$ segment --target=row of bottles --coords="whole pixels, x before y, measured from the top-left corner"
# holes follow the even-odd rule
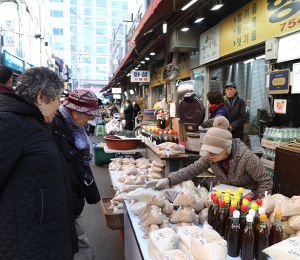
[[[179,142],[178,136],[176,131],[168,130],[170,131],[162,131],[161,129],[149,128],[148,128],[144,126],[141,131],[141,135],[148,139],[152,142],[157,145],[166,142],[173,142],[178,144]]]
[[[294,138],[300,138],[300,128],[292,128],[284,129],[274,128],[270,128],[266,127],[263,137],[263,139],[279,142],[286,142],[293,141]]]
[[[274,149],[265,148],[264,152],[263,153],[262,158],[267,159],[265,160],[269,160],[275,162],[275,153],[276,153]]]
[[[224,200],[222,200],[222,192],[217,191],[217,193],[212,193],[211,196],[213,202],[208,211],[208,223],[227,241],[228,251],[228,255],[232,257],[237,257],[240,255],[242,260],[251,260],[255,258],[257,260],[267,260],[268,256],[262,252],[267,247],[282,241],[283,237],[283,231],[281,225],[281,218],[282,214],[280,211],[276,211],[275,216],[275,221],[269,233],[268,232],[266,223],[267,217],[265,213],[265,208],[261,207],[262,203],[262,199],[257,199],[256,202],[252,203],[250,210],[248,207],[250,201],[246,197],[243,199],[242,194],[236,194],[235,199],[231,201],[231,207],[230,204],[230,197],[226,192],[224,196]]]

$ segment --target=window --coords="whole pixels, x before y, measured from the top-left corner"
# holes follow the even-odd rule
[[[92,0],[84,0],[84,5],[87,6],[92,6]]]
[[[98,80],[106,80],[106,76],[102,75],[97,75],[96,78]]]
[[[71,65],[71,70],[73,75],[76,73],[73,73],[77,71],[77,69],[75,65]],[[77,57],[75,56],[74,56],[76,59],[76,61],[73,63],[77,62],[77,61]]]
[[[77,7],[71,6],[70,8],[71,14],[77,14]]]
[[[83,59],[84,63],[91,63],[91,57],[84,57],[84,61]]]
[[[106,67],[102,66],[98,66],[100,67],[96,67],[96,73],[106,73]]]
[[[76,24],[77,22],[77,17],[75,16],[70,16],[70,23],[72,24]]]
[[[71,50],[72,52],[76,52],[77,50],[77,44],[71,44]]]
[[[104,57],[96,57],[96,64],[106,64],[106,58]]]
[[[91,66],[84,66],[84,73],[91,73]]]
[[[84,17],[85,24],[92,25],[93,21],[93,18],[91,17]]]
[[[72,54],[71,59],[71,63],[77,63],[77,56],[73,56]],[[73,70],[73,69],[72,68],[72,70]]]
[[[76,43],[77,41],[77,36],[76,35],[72,35],[71,38],[71,43]]]
[[[105,26],[109,25],[108,24],[108,21],[103,19],[97,18],[96,23],[96,25]]]
[[[53,10],[51,10],[51,17],[63,17],[63,11]]]
[[[118,1],[112,1],[112,8],[121,9],[123,9],[123,3]]]
[[[84,27],[84,33],[87,34],[93,34],[94,33],[93,28],[89,27]]]
[[[84,52],[91,53],[92,51],[92,46],[88,45],[85,45],[84,48]]]
[[[53,34],[56,35],[63,35],[63,29],[61,28],[53,28]]]
[[[100,7],[107,7],[108,5],[107,1],[108,2],[107,0],[96,0],[96,5]]]
[[[92,15],[92,9],[90,8],[84,8],[84,15]]]
[[[61,0],[49,0],[49,2],[64,2]]]
[[[97,46],[96,48],[96,52],[99,53],[108,53],[108,47],[106,46]]]
[[[96,39],[96,43],[99,44],[108,44],[108,37],[97,37]]]
[[[123,12],[122,11],[118,11],[112,10],[111,12],[111,16],[114,17],[120,17],[118,18],[123,17]]]
[[[93,37],[91,36],[84,36],[84,42],[87,43],[93,43]]]
[[[70,4],[73,5],[77,5],[77,0],[70,0]]]
[[[96,33],[99,34],[104,35],[108,35],[108,29],[106,28],[96,28]]]
[[[96,15],[99,16],[104,17],[108,17],[108,10],[103,9],[105,10],[101,9],[97,9],[96,11]]]
[[[64,48],[63,43],[53,43],[53,50],[63,50]]]
[[[124,11],[128,11],[128,4],[125,0],[123,3],[123,9]]]
[[[90,79],[90,76],[88,75],[86,75],[86,79]]]
[[[70,26],[70,31],[73,33],[77,33],[77,26]]]
[[[118,27],[121,23],[123,21],[114,19],[112,20],[111,21],[111,26]]]

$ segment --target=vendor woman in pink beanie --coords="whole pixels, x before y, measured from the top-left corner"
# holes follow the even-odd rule
[[[254,198],[263,198],[265,191],[271,192],[272,188],[272,179],[266,172],[262,164],[257,156],[245,146],[245,144],[238,139],[232,139],[232,134],[227,130],[229,127],[229,121],[224,117],[219,115],[215,120],[212,128],[208,130],[205,136],[201,150],[207,151],[207,154],[194,163],[176,172],[172,172],[166,179],[149,181],[146,185],[148,187],[156,186],[158,188],[163,188],[168,184],[172,186],[191,179],[198,175],[210,167],[218,179],[218,184],[225,184],[244,188],[252,190]]]

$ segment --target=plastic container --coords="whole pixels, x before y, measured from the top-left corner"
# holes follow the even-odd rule
[[[104,151],[104,147],[102,146],[98,146],[96,145],[100,143],[93,143],[94,157],[95,163],[98,167],[99,165],[99,164],[108,162],[112,161],[110,159],[114,158],[114,153],[105,153]]]

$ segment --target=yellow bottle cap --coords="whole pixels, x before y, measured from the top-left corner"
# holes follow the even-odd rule
[[[237,206],[237,201],[236,200],[232,200],[231,203],[231,205]]]
[[[243,199],[242,203],[243,205],[247,205],[248,207],[249,201],[247,199]]]
[[[252,203],[251,205],[251,209],[257,210],[258,206],[257,203]]]
[[[224,199],[225,203],[229,203],[230,202],[230,198],[229,197],[225,197]]]
[[[227,193],[224,194],[224,199],[226,197],[230,198],[231,195]]]
[[[240,196],[238,195],[239,196],[234,196],[234,198],[236,201],[240,201]]]
[[[239,188],[239,193],[243,193],[244,192],[244,188],[242,187]]]
[[[234,196],[239,196],[239,192],[234,192]]]
[[[226,189],[225,194],[231,194],[231,189]]]
[[[222,196],[222,191],[221,190],[217,190],[216,194],[218,198],[219,197]]]

